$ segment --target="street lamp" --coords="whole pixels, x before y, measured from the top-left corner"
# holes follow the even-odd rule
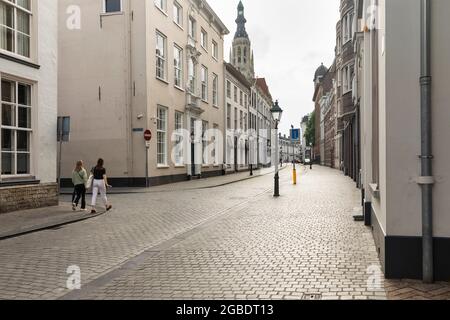
[[[283,110],[281,109],[277,100],[270,111],[272,114],[273,118],[275,122],[276,137],[275,144],[276,155],[275,156],[275,180],[274,193],[274,197],[280,197],[279,190],[279,151],[280,153],[279,146],[278,125],[280,122],[282,116]]]

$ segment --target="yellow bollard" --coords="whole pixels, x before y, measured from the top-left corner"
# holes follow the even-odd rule
[[[297,175],[295,167],[293,170],[293,184],[296,185],[297,183]]]

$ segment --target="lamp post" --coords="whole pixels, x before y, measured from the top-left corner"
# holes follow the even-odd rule
[[[276,152],[275,157],[275,168],[274,189],[274,197],[278,197],[280,196],[279,189],[279,151],[280,153],[279,146],[278,125],[281,119],[281,118],[283,111],[280,107],[277,100],[271,110],[270,110],[273,116],[273,118],[275,122],[275,128],[276,132],[275,147]]]

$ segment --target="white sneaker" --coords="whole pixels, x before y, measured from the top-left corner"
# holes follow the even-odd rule
[[[75,211],[76,211],[76,207],[77,207],[75,203],[72,203],[72,210]]]

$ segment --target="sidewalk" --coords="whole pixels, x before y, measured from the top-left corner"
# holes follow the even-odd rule
[[[150,193],[173,192],[191,190],[206,189],[218,187],[266,175],[274,172],[274,167],[266,168],[258,169],[253,171],[253,176],[250,176],[250,171],[245,171],[237,173],[214,177],[201,179],[197,180],[185,181],[164,185],[147,188],[114,188],[114,187],[108,190],[108,194],[127,194]],[[60,194],[63,195],[72,195],[73,189],[71,188],[62,188]],[[283,169],[285,169],[287,165],[283,165]],[[92,193],[88,190],[88,194]]]
[[[0,240],[17,237],[23,235],[34,232],[58,227],[69,224],[82,221],[99,216],[104,213],[104,212],[93,215],[89,212],[73,211],[69,203],[61,203],[61,205],[52,207],[19,211],[0,215]]]
[[[103,212],[93,215],[90,212],[72,211],[71,204],[62,202],[59,206],[19,211],[0,215],[0,240],[4,240],[39,231],[51,229],[97,217],[105,213]],[[189,190],[196,190],[212,188],[227,185],[270,174],[274,172],[274,168],[266,168],[255,170],[252,177],[249,172],[244,172],[205,179],[181,182],[172,184],[154,187],[148,189],[144,188],[113,188],[108,191],[109,194],[141,194],[150,193],[173,192]],[[72,195],[72,189],[61,189],[61,195]]]

